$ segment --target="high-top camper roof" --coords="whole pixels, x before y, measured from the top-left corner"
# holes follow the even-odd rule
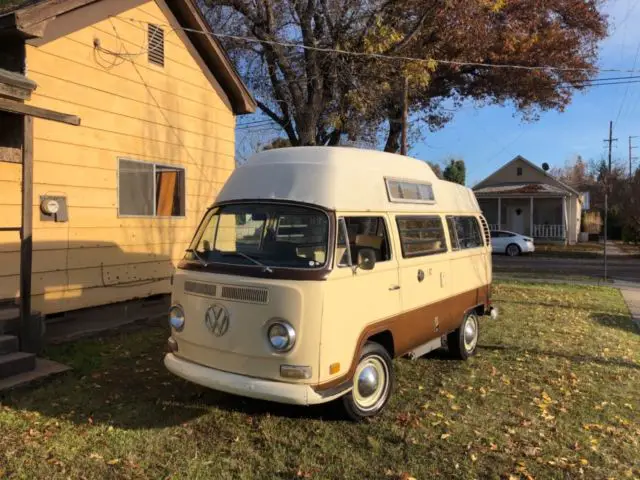
[[[216,203],[243,200],[285,200],[317,205],[330,210],[350,211],[447,212],[481,212],[472,190],[463,186],[438,179],[426,162],[403,156],[377,151],[343,147],[294,147],[265,151],[255,155],[233,172],[217,198]]]

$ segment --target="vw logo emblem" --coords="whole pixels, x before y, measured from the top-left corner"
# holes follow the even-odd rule
[[[230,317],[227,310],[223,305],[215,304],[210,306],[205,315],[205,323],[207,327],[215,336],[220,337],[224,335],[228,330]]]

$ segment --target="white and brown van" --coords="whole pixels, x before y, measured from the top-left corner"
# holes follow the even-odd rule
[[[492,274],[490,236],[472,190],[437,178],[426,163],[398,155],[347,148],[306,147],[273,150],[259,154],[235,170],[204,217],[185,256],[174,275],[170,317],[171,335],[165,365],[171,372],[195,383],[230,393],[291,404],[314,405],[342,397],[349,416],[358,419],[376,414],[385,406],[394,385],[393,358],[404,355],[420,356],[444,345],[462,360],[476,353],[480,315],[495,315],[490,303]]]

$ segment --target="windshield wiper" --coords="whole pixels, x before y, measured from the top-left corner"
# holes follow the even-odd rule
[[[263,268],[263,271],[267,273],[273,273],[273,270],[268,266],[264,264],[252,257],[242,252],[236,251],[229,251],[225,252],[220,252],[222,256],[229,255],[240,256],[246,259]]]
[[[187,249],[186,252],[188,253],[192,253],[201,264],[202,266],[207,267],[208,267],[208,263],[201,257],[195,249]]]

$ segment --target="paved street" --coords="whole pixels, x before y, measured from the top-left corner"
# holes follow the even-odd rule
[[[544,274],[545,276],[556,274],[563,276],[568,276],[572,275],[585,277],[602,278],[603,274],[603,259],[578,259],[544,258],[535,256],[509,257],[501,255],[493,255],[493,264],[495,273],[515,274],[519,272]],[[624,258],[617,256],[609,259],[608,264],[608,276],[613,279],[634,282],[640,282],[640,259]]]

